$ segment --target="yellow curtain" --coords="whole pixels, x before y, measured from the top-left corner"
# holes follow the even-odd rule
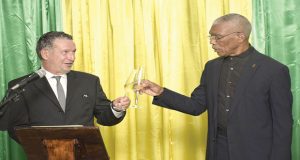
[[[74,36],[77,47],[76,63],[74,69],[92,73],[99,76],[103,87],[107,95],[111,99],[124,95],[124,84],[131,71],[141,65],[145,68],[146,78],[164,86],[188,96],[199,83],[204,64],[210,59],[215,58],[216,54],[211,50],[207,36],[213,20],[222,15],[231,12],[240,13],[251,19],[251,0],[128,0],[62,0],[64,30]],[[140,99],[143,107],[138,109],[129,109],[125,119],[118,125],[111,127],[99,126],[111,159],[116,160],[180,160],[184,159],[197,160],[204,160],[206,148],[207,114],[195,117],[185,114],[152,105],[152,97],[142,95]]]

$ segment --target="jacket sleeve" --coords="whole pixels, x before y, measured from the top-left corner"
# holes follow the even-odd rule
[[[17,136],[15,132],[15,128],[18,127],[24,127],[29,126],[29,117],[27,109],[26,103],[22,94],[22,93],[18,95],[18,97],[8,103],[7,108],[7,113],[6,113],[8,117],[8,124],[7,129],[10,137],[14,139],[15,141],[19,142]],[[17,94],[14,92],[10,94]]]
[[[283,66],[272,78],[270,92],[270,100],[273,123],[273,141],[271,158],[269,159],[276,160],[291,159],[291,154],[292,120],[292,103],[291,82],[289,72],[287,66]]]
[[[153,104],[165,107],[166,108],[176,110],[185,113],[193,115],[199,115],[204,112],[205,112],[207,108],[206,105],[206,85],[207,87],[206,80],[206,70],[204,70],[201,77],[201,81],[199,86],[195,88],[191,95],[191,97],[186,96],[165,88],[162,94],[158,96],[155,96],[153,100]]]
[[[95,104],[94,115],[97,119],[97,123],[102,124],[100,125],[111,126],[117,124],[121,122],[125,116],[125,114],[124,114],[119,118],[116,117],[113,113],[111,107],[111,103],[112,103],[106,96],[100,84],[100,82],[99,78],[97,78],[95,86],[96,90],[96,97]]]

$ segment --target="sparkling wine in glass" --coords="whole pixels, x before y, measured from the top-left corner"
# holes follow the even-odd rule
[[[125,94],[131,99],[133,105],[132,105],[129,107],[136,108],[140,108],[141,106],[139,104],[139,97],[140,93],[139,92],[136,88],[139,84],[140,85],[141,80],[144,78],[144,71],[142,67],[137,68],[139,69],[134,69],[131,73],[126,82],[124,86],[125,90]]]

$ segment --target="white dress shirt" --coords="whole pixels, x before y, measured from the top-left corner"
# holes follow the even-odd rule
[[[60,81],[60,82],[62,85],[65,95],[66,98],[67,96],[67,78],[66,74],[60,75],[55,75],[51,73],[46,70],[44,71],[46,71],[46,75],[45,76],[47,79],[51,87],[57,98],[58,98],[57,89],[57,85],[56,87],[57,82],[55,78],[53,77],[56,76],[61,76]]]
[[[56,76],[61,76],[60,82],[61,82],[65,95],[66,98],[67,96],[67,76],[66,74],[60,75],[55,75],[51,73],[45,69],[43,68],[45,70],[46,74],[45,76],[49,83],[51,87],[57,98],[58,100],[57,88],[56,84],[57,82],[55,78],[52,77]],[[124,112],[122,111],[119,112],[115,111],[111,106],[111,109],[113,113],[115,116],[115,117],[119,118],[123,116],[124,114]]]

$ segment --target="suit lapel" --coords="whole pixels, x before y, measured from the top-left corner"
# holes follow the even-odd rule
[[[238,105],[239,102],[242,98],[246,88],[248,87],[249,82],[254,75],[256,71],[259,67],[259,60],[257,54],[255,50],[254,49],[250,56],[248,61],[246,62],[243,73],[242,73],[239,81],[237,86],[233,101],[232,102],[231,108],[231,112],[230,112],[228,117],[230,118],[230,117]]]
[[[56,97],[54,92],[53,91],[46,78],[44,77],[35,83],[34,84],[42,93],[52,101],[55,105],[61,109],[60,105]]]
[[[75,85],[77,84],[76,81],[77,83],[76,78],[77,80],[76,75],[73,71],[70,71],[67,75],[67,90],[66,105],[66,110],[68,109],[68,105],[73,96],[75,92],[76,87],[79,87]]]

